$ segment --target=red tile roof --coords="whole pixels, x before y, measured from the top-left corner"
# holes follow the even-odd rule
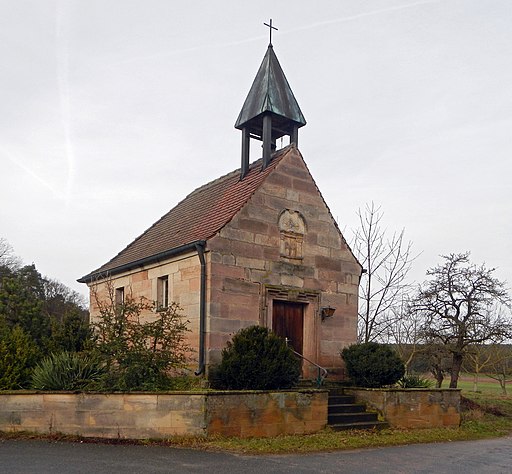
[[[262,161],[258,160],[250,165],[249,173],[240,182],[240,169],[236,170],[197,189],[190,194],[112,259],[98,269],[83,277],[78,281],[85,282],[90,281],[101,274],[114,273],[120,266],[124,268],[135,262],[141,261],[198,241],[209,239],[225,226],[244,205],[284,156],[291,152],[295,147],[291,145],[275,153],[267,169],[261,170]]]

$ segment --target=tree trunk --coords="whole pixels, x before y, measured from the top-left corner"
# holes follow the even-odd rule
[[[450,382],[449,388],[457,388],[457,385],[461,368],[462,366],[463,358],[463,354],[461,353],[454,353],[453,355]]]
[[[475,372],[474,376],[473,387],[473,392],[478,392],[478,372]]]
[[[434,366],[433,368],[432,366],[431,373],[433,374],[436,381],[436,388],[441,388],[444,377],[442,369],[440,367]]]
[[[500,377],[498,381],[499,381],[500,386],[502,390],[502,394],[505,395],[507,395],[506,382],[506,376],[502,377],[504,378]]]

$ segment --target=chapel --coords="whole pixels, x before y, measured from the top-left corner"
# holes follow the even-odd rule
[[[196,189],[109,261],[77,281],[88,284],[91,292],[90,309],[91,322],[98,316],[97,298],[108,298],[109,288],[114,289],[116,299],[143,297],[164,307],[173,301],[179,304],[189,322],[188,341],[195,351],[194,373],[207,375],[209,368],[220,360],[221,351],[236,332],[250,325],[264,325],[286,339],[296,352],[303,355],[303,378],[314,378],[319,366],[327,369],[330,379],[342,379],[344,375],[340,349],[357,341],[358,289],[362,268],[350,249],[308,169],[298,147],[298,132],[306,121],[270,43],[235,124],[242,136],[241,167]],[[259,140],[262,144],[262,157],[250,162],[250,140]],[[276,149],[277,139],[288,136],[290,144],[281,149]]]

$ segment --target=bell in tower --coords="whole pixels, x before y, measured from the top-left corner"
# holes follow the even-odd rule
[[[241,180],[249,170],[249,161],[250,139],[254,138],[263,142],[263,170],[270,164],[272,152],[276,149],[276,140],[286,135],[290,137],[290,143],[298,144],[298,129],[306,124],[305,119],[296,100],[273,49],[272,40],[272,29],[276,29],[270,19],[270,24],[264,24],[270,28],[270,41],[268,48],[234,127],[242,131]]]

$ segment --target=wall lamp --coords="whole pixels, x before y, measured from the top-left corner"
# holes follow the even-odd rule
[[[336,310],[336,308],[329,306],[325,307],[323,307],[320,309],[321,319],[323,321],[327,318],[328,318],[333,316]]]

